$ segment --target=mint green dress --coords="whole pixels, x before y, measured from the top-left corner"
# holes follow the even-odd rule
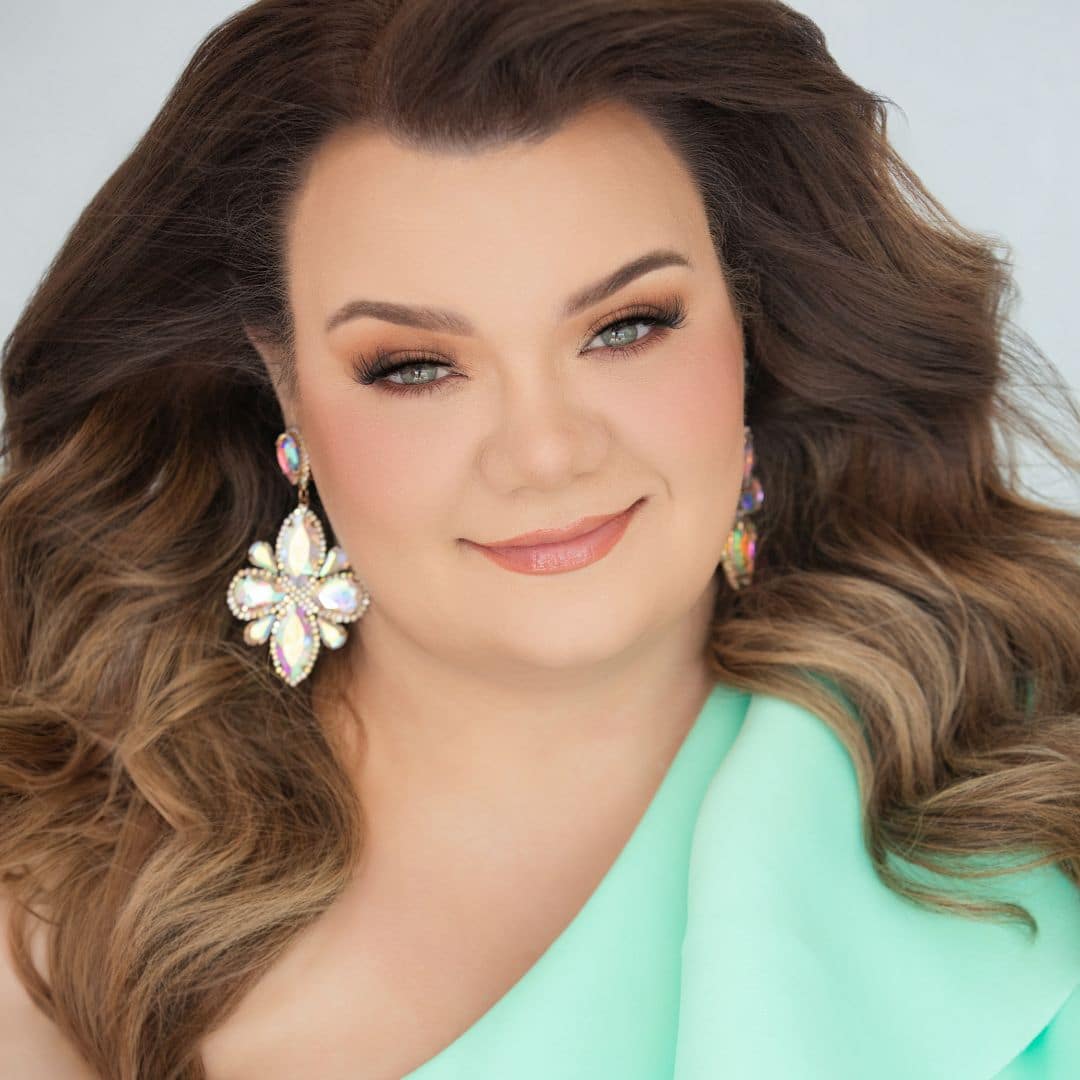
[[[411,1080],[1080,1080],[1080,890],[1055,866],[995,878],[992,895],[1024,903],[1038,921],[1039,934],[1032,942],[1018,924],[986,922],[921,909],[887,889],[878,879],[863,844],[855,768],[845,747],[820,717],[784,699],[715,685],[628,842],[574,919],[516,984],[452,1043],[406,1076]]]

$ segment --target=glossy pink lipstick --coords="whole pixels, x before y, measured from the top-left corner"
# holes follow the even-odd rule
[[[540,530],[491,545],[485,545],[466,540],[466,544],[474,548],[502,567],[521,573],[536,574],[560,573],[580,568],[599,560],[609,553],[622,537],[636,511],[646,500],[642,497],[621,513],[609,517],[585,518],[562,530]]]

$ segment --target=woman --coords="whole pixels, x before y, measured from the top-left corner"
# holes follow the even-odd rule
[[[773,0],[518,0],[261,0],[207,36],[142,141],[87,207],[15,328],[4,354],[6,472],[0,489],[3,689],[0,855],[8,916],[7,1075],[151,1080],[329,1078],[1000,1078],[1077,1076],[1080,1054],[1080,518],[1020,494],[1006,436],[1027,428],[1075,470],[1076,403],[1057,387],[1067,438],[1058,443],[1010,398],[1010,375],[1036,355],[1006,344],[1007,264],[935,202],[885,139],[885,102],[841,73],[812,21]]]

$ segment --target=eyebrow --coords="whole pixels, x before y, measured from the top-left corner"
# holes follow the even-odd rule
[[[476,329],[467,317],[451,310],[385,301],[355,299],[346,303],[331,315],[326,322],[326,333],[330,332],[346,321],[362,317],[368,317],[418,329],[476,337]],[[674,249],[657,249],[637,257],[599,280],[575,292],[564,303],[560,317],[565,320],[612,295],[640,276],[664,267],[678,265],[693,269],[690,259]]]

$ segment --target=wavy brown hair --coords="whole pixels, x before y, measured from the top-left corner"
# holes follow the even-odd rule
[[[39,1005],[104,1078],[190,1080],[205,1076],[196,1047],[299,931],[333,903],[363,851],[364,819],[335,735],[318,722],[320,696],[338,693],[346,654],[325,654],[310,680],[290,690],[243,641],[223,595],[253,538],[273,533],[294,497],[267,457],[283,422],[273,387],[295,388],[293,361],[270,373],[243,332],[246,326],[293,352],[282,244],[291,204],[315,150],[343,126],[371,124],[418,150],[462,152],[546,137],[586,105],[615,100],[642,110],[694,172],[746,338],[746,409],[766,493],[754,584],[738,592],[721,587],[707,649],[717,680],[805,704],[842,736],[858,768],[867,845],[883,882],[912,901],[977,917],[1032,918],[1025,909],[919,887],[890,856],[959,875],[963,858],[1016,854],[1080,877],[1080,516],[1023,494],[1016,456],[1026,434],[1075,474],[1080,411],[1054,366],[1008,320],[1014,292],[1007,248],[956,223],[887,141],[887,99],[856,84],[839,69],[813,21],[774,0],[262,0],[232,16],[205,37],[146,133],[83,211],[6,341],[0,524],[0,881],[15,901],[10,935],[20,977]],[[35,970],[28,942],[31,910],[47,930],[47,973]],[[1031,387],[1062,427],[1040,418]]]

